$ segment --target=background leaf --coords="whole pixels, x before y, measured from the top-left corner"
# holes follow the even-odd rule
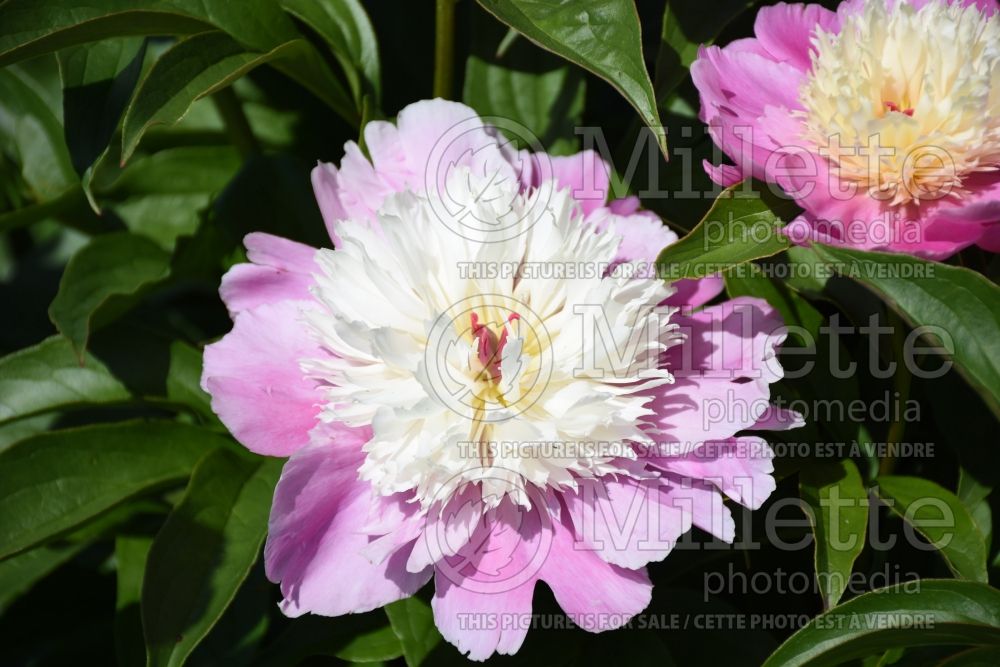
[[[910,523],[915,529],[937,547],[956,576],[986,583],[986,550],[983,536],[962,502],[950,492],[931,481],[915,477],[893,476],[881,476],[877,479],[879,496],[895,501],[889,508]]]
[[[384,608],[394,633],[401,643],[403,653],[408,667],[418,667],[442,638],[435,625],[432,611],[429,605],[418,597],[414,596],[389,604]]]
[[[740,183],[723,192],[699,224],[685,236],[662,250],[656,260],[660,277],[669,280],[706,277],[759,258],[771,256],[789,248],[789,242],[779,231],[783,221],[782,212],[789,207],[786,203],[753,191],[749,196],[740,196]]]
[[[64,132],[74,167],[81,177],[107,148],[142,71],[146,41],[138,36],[104,40],[86,45],[69,47],[58,52],[60,74],[63,86]]]
[[[710,3],[699,0],[667,0],[661,24],[660,43],[655,66],[654,86],[658,103],[662,106],[687,74],[688,69],[696,58],[699,46],[710,43],[729,22],[754,4],[752,0],[716,0]]]
[[[834,263],[838,270],[872,289],[912,325],[941,327],[955,341],[953,357],[958,369],[974,387],[980,390],[992,411],[1000,417],[1000,288],[981,275],[967,269],[925,261],[909,255],[869,252],[815,244],[815,248],[826,261]]]
[[[483,116],[495,116],[516,121],[529,129],[549,154],[561,155],[574,153],[578,142],[573,130],[581,124],[585,89],[584,79],[566,66],[542,72],[522,71],[489,63],[475,56],[470,56],[466,64],[466,74],[462,100]],[[516,142],[520,137],[507,137]]]
[[[370,21],[362,5],[356,0],[280,0],[282,8],[306,24],[322,36],[339,62],[349,82],[356,106],[360,111],[364,94],[371,94],[376,107],[380,106],[381,90],[381,71],[376,37]]]
[[[128,308],[141,292],[169,275],[170,255],[149,239],[128,233],[116,233],[97,237],[72,257],[60,282],[60,289],[49,309],[50,318],[60,332],[70,340],[79,355],[83,354],[92,330]]]
[[[53,200],[75,187],[79,181],[73,168],[69,152],[64,142],[61,122],[26,81],[24,74],[15,67],[0,70],[0,125],[0,134],[4,149],[11,152],[21,166],[23,177],[37,201]]]
[[[850,659],[878,653],[894,647],[936,645],[1000,645],[1000,592],[985,585],[971,582],[939,580],[922,580],[874,591],[858,597],[825,613],[800,630],[774,652],[765,663],[764,667],[824,666],[842,664]],[[913,627],[916,618],[922,619],[924,625]]]
[[[542,3],[523,0],[478,0],[486,10],[539,45],[596,74],[614,86],[638,112],[643,121],[655,134],[662,152],[666,155],[666,137],[663,131],[651,82],[643,60],[641,30],[633,0],[586,0],[574,2]]]
[[[855,464],[849,459],[804,467],[799,479],[801,497],[812,509],[811,520],[814,526],[816,577],[826,610],[837,604],[847,588],[855,562],[865,546],[868,518],[868,495]]]
[[[172,422],[131,421],[50,432],[26,439],[0,453],[0,558],[5,558],[40,543],[82,523],[143,492],[185,479],[196,461],[210,449],[227,445],[226,439],[200,428]]]
[[[281,468],[279,460],[245,457],[220,449],[208,454],[196,467],[184,497],[169,517],[153,542],[147,562],[142,591],[142,616],[150,666],[181,665],[223,614],[258,557],[266,532],[271,496]]]

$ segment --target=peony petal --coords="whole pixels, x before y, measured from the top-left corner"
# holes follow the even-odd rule
[[[540,159],[549,159],[551,166],[552,176],[561,188],[570,188],[573,196],[580,204],[582,212],[586,215],[604,206],[607,201],[610,190],[610,168],[594,150],[586,150],[571,156],[541,156]]]
[[[723,441],[707,442],[686,456],[657,459],[655,464],[678,477],[706,481],[715,486],[733,500],[753,509],[758,509],[777,486],[773,477],[773,452],[764,439],[752,436],[741,436]]]
[[[691,513],[693,525],[725,542],[731,543],[735,538],[735,522],[729,509],[723,503],[722,495],[705,482],[689,478],[684,478],[667,473],[666,478],[673,483],[668,493],[672,505]]]
[[[340,202],[340,186],[338,169],[333,164],[318,162],[311,172],[311,179],[313,190],[329,235],[335,246],[340,246],[334,231],[335,224],[349,216]]]
[[[303,310],[313,307],[307,301],[283,301],[265,305],[238,313],[232,330],[223,339],[205,348],[202,387],[212,396],[212,409],[237,439],[250,450],[263,455],[286,456],[308,443],[310,430],[316,425],[322,396],[314,382],[305,377],[298,364],[303,358],[322,356],[321,352],[308,333],[301,319]]]
[[[615,478],[608,477],[598,480],[581,480],[578,491],[562,494],[573,524],[579,550],[592,550],[608,563],[636,570],[650,562],[664,559],[681,536],[690,530],[692,523],[692,512],[671,505],[666,482],[658,478],[639,480],[626,477]]]
[[[787,4],[783,2],[772,6],[763,7],[758,11],[755,22],[754,31],[761,44],[775,60],[787,62],[801,70],[808,71],[811,67],[811,41],[817,28],[821,28],[826,32],[839,32],[840,21],[836,13],[816,4]]]
[[[471,540],[458,551],[457,555],[446,558],[435,567],[435,594],[432,604],[436,624],[444,637],[472,660],[484,660],[494,653],[512,654],[520,648],[529,627],[534,586],[537,579],[537,564],[551,538],[551,528],[542,520],[538,510],[523,510],[507,500],[494,511],[482,517]]]
[[[767,383],[781,379],[783,372],[776,358],[777,350],[787,333],[780,315],[764,300],[751,297],[739,297],[703,309],[689,316],[677,316],[676,321],[680,331],[689,337],[682,346],[675,346],[668,350],[666,363],[675,375],[754,380]]]
[[[724,188],[727,188],[738,183],[746,178],[741,168],[737,166],[723,164],[716,166],[706,159],[702,164],[705,171],[712,181]]]
[[[223,277],[220,294],[231,315],[265,304],[289,300],[313,300],[309,288],[314,282],[312,274],[318,270],[315,260],[316,248],[265,233],[253,233],[246,236],[244,243],[250,263],[234,265]]]
[[[284,614],[294,617],[308,612],[329,616],[368,611],[413,594],[430,578],[430,569],[414,574],[404,570],[409,548],[403,547],[381,562],[374,562],[363,554],[371,539],[364,529],[373,501],[373,492],[369,484],[357,479],[357,469],[363,455],[361,448],[364,436],[360,435],[352,445],[331,446],[313,445],[296,452],[287,463],[275,491],[265,552],[265,570],[270,580],[280,583],[284,599],[281,604]]]
[[[552,519],[553,535],[550,550],[540,570],[540,578],[547,583],[564,612],[580,627],[592,633],[619,628],[647,607],[651,599],[652,585],[644,568],[632,570],[609,564],[593,551],[579,550],[569,516]]]
[[[673,306],[695,308],[703,306],[724,291],[724,282],[721,276],[709,276],[701,279],[684,279],[674,282],[673,286],[676,290],[675,294],[668,298],[666,303]]]

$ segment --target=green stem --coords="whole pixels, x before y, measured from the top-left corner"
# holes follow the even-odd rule
[[[435,49],[435,61],[433,91],[433,96],[446,99],[450,99],[452,95],[454,68],[454,26],[455,4],[457,0],[436,0]]]
[[[6,232],[29,225],[35,222],[54,217],[71,210],[82,204],[86,206],[86,198],[81,187],[74,187],[63,194],[51,200],[21,208],[6,214],[0,215],[0,232]]]
[[[907,365],[908,361],[905,354],[904,345],[907,328],[901,317],[893,309],[887,308],[887,320],[892,329],[892,340],[893,356],[896,363],[896,371],[894,381],[894,389],[897,394],[900,407],[899,413],[890,425],[886,437],[886,449],[891,449],[893,445],[901,445],[905,432],[905,421],[902,416],[906,413],[905,404],[909,399],[912,377],[912,373]],[[892,475],[898,459],[893,455],[888,455],[881,460],[879,468],[880,475]]]
[[[243,109],[242,104],[231,87],[227,87],[211,95],[213,102],[222,119],[228,135],[242,157],[246,159],[262,152]]]

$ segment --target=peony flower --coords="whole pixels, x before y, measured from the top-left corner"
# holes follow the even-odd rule
[[[649,262],[676,237],[632,198],[607,203],[608,169],[592,152],[564,158],[515,149],[464,105],[434,99],[402,109],[395,124],[372,121],[364,130],[370,160],[351,142],[339,167],[321,163],[313,173],[314,188],[336,249],[316,249],[262,233],[245,238],[250,263],[236,266],[224,277],[220,292],[234,319],[233,331],[206,349],[203,382],[217,414],[240,442],[255,453],[288,458],[274,496],[265,553],[266,575],[281,586],[283,613],[335,615],[368,611],[413,594],[433,579],[433,614],[443,636],[474,660],[517,651],[528,631],[535,583],[544,581],[573,622],[591,632],[619,627],[648,605],[652,591],[645,564],[663,558],[693,525],[731,542],[736,528],[723,498],[757,509],[774,488],[770,448],[753,430],[801,426],[801,417],[770,405],[770,385],[783,375],[775,356],[784,335],[779,317],[766,302],[748,297],[705,306],[722,288],[718,278],[669,286],[649,274]]]
[[[793,242],[819,241],[862,248],[912,253],[930,258],[944,258],[973,243],[992,251],[1000,249],[1000,21],[995,0],[848,0],[834,12],[817,5],[783,4],[762,8],[756,18],[754,38],[738,40],[725,47],[702,48],[690,71],[701,96],[701,116],[716,143],[736,165],[705,166],[713,181],[726,186],[750,176],[781,186],[805,211],[785,229]]]

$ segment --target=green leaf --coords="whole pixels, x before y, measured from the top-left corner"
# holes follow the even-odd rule
[[[980,582],[987,582],[986,559],[986,549],[983,536],[966,508],[954,494],[931,481],[916,477],[894,476],[880,476],[877,480],[879,497],[894,503],[889,508],[911,525],[941,552],[949,568],[956,576]]]
[[[49,413],[5,423],[0,426],[0,452],[10,447],[21,440],[33,436],[51,429],[58,415]]]
[[[222,616],[256,561],[266,534],[271,499],[282,465],[281,460],[245,457],[222,449],[209,453],[196,467],[184,496],[155,538],[148,558],[142,593],[142,616],[149,666],[181,665]]]
[[[0,562],[0,614],[4,611],[14,599],[28,591],[36,583],[73,558],[90,545],[146,507],[149,503],[134,503],[119,507],[62,538],[15,555]]]
[[[247,51],[263,54],[277,50],[290,42],[303,42],[291,19],[271,0],[254,0],[250,3],[234,3],[228,0],[104,0],[98,5],[80,0],[9,0],[0,6],[0,25],[5,26],[0,38],[0,66],[25,58],[104,38],[137,35],[183,35],[203,32],[214,28],[226,33]],[[279,69],[300,83],[352,123],[357,123],[357,114],[346,92],[323,61],[319,53],[308,44],[303,44],[292,60],[278,64]]]
[[[996,667],[1000,662],[1000,648],[996,647],[981,647],[960,652],[939,663],[940,667]]]
[[[914,327],[938,327],[951,337],[954,349],[950,355],[959,371],[967,381],[981,393],[994,414],[1000,417],[1000,288],[982,275],[967,269],[922,260],[909,255],[869,252],[814,244],[814,248],[842,274],[863,284],[874,291]]]
[[[658,103],[662,106],[687,74],[688,69],[695,59],[700,45],[711,43],[727,24],[754,4],[751,0],[715,0],[709,3],[702,0],[667,0],[661,25],[660,43],[654,73],[654,87]]]
[[[787,203],[754,191],[751,196],[739,196],[744,184],[736,184],[723,192],[700,223],[684,237],[661,251],[657,259],[659,276],[667,280],[706,277],[750,261],[774,255],[788,248],[790,242],[779,232]]]
[[[403,656],[403,648],[393,629],[389,625],[377,629],[352,636],[345,644],[334,653],[335,657],[354,663],[366,663],[381,662],[395,659]]]
[[[64,127],[65,135],[75,169],[82,176],[108,147],[141,73],[146,50],[144,38],[126,37],[105,40],[91,44],[71,47],[57,52],[63,89]]]
[[[85,541],[68,541],[58,544],[41,546],[9,558],[0,562],[0,613],[6,610],[10,603],[30,589],[35,583],[74,557],[88,545]]]
[[[23,440],[0,453],[0,559],[21,552],[97,516],[128,499],[187,477],[196,461],[210,449],[229,445],[227,439],[200,428],[173,422],[131,421],[90,426],[46,433]]]
[[[53,336],[36,345],[18,351],[0,360],[0,425],[54,412],[97,406],[116,406],[142,402],[165,408],[189,407],[212,423],[216,421],[210,407],[210,398],[200,387],[202,356],[199,350],[179,340],[173,340],[128,326],[115,326],[99,333],[80,361],[69,340],[62,336]]]
[[[152,537],[143,535],[118,535],[115,544],[116,579],[116,610],[114,627],[116,654],[119,665],[144,665],[146,661],[145,645],[142,640],[142,626],[140,603],[143,578],[148,554],[153,541]]]
[[[403,655],[403,647],[392,628],[385,623],[385,615],[378,610],[373,612],[332,618],[308,615],[293,619],[279,636],[262,651],[255,663],[256,667],[279,667],[301,663],[311,656],[334,656],[346,660],[372,661],[391,660]]]
[[[79,180],[73,168],[69,153],[64,140],[61,122],[16,67],[0,70],[0,131],[0,148],[6,148],[20,166],[22,176],[38,203],[57,199],[78,185]],[[0,14],[5,6],[0,5]]]
[[[72,406],[128,401],[132,394],[99,360],[85,352],[82,365],[69,340],[61,336],[53,336],[32,347],[22,349],[0,360],[0,423]]]
[[[578,142],[574,132],[581,122],[585,95],[585,80],[575,71],[565,66],[542,72],[524,71],[515,68],[492,64],[475,56],[469,56],[466,65],[463,101],[483,116],[494,116],[515,121],[529,129],[536,136],[525,139],[537,139],[547,152],[554,155],[569,154],[577,150]],[[523,137],[509,136],[510,140],[517,141]]]
[[[816,576],[825,608],[828,609],[837,604],[845,591],[852,573],[854,563],[865,546],[868,517],[868,495],[856,466],[850,459],[816,464],[801,469],[799,478],[800,495],[813,511],[808,515],[814,527]]]
[[[170,255],[151,240],[137,235],[121,232],[96,237],[70,258],[60,281],[59,290],[49,309],[50,318],[60,332],[70,340],[79,356],[85,351],[92,330],[100,326],[130,307],[144,292],[169,274]]]
[[[273,596],[276,586],[266,579],[263,564],[258,561],[224,614],[187,660],[186,665],[193,667],[216,667],[220,665],[251,665],[261,641],[268,631],[275,606]]]
[[[224,31],[249,48],[266,50],[295,36],[295,29],[274,2],[256,1],[235,4],[226,0],[103,0],[99,3],[80,0],[9,0],[0,7],[0,23],[5,27],[0,39],[0,65],[68,47],[109,37],[137,35],[172,35],[202,32],[213,27]]]
[[[960,468],[960,474],[957,495],[970,514],[983,536],[988,553],[992,535],[992,512],[988,498],[993,489],[977,480],[964,468]]]
[[[764,667],[783,667],[839,665],[853,659],[882,652],[888,649],[903,646],[960,645],[1000,645],[1000,591],[975,582],[927,579],[909,582],[864,594],[817,617],[781,645],[764,663]]]
[[[666,139],[659,116],[656,99],[643,58],[639,18],[633,0],[581,0],[573,2],[545,3],[528,0],[479,0],[480,4],[501,21],[517,30],[537,44],[590,71],[605,80],[618,90],[637,111],[645,124],[654,131],[663,154],[667,156]]]
[[[241,160],[236,150],[230,146],[185,146],[161,150],[151,155],[134,158],[113,182],[97,189],[97,194],[125,224],[131,232],[151,238],[166,250],[172,250],[181,236],[194,234],[200,221],[200,213],[208,208],[214,196],[220,192],[239,170]]]
[[[123,123],[122,142],[122,161],[126,162],[136,149],[143,134],[154,124],[172,124],[180,120],[196,100],[224,88],[254,68],[276,59],[302,55],[312,47],[304,39],[296,39],[283,43],[264,53],[250,51],[224,32],[206,32],[186,38],[175,45],[160,57],[143,80],[127,110]]]
[[[361,111],[364,94],[372,94],[375,107],[380,107],[381,91],[381,78],[377,39],[370,21],[361,3],[356,0],[280,0],[281,7],[321,35],[339,62],[348,80],[357,108]]]
[[[403,653],[408,667],[418,667],[442,638],[435,625],[431,608],[423,600],[414,596],[390,604],[384,607],[393,631],[401,644]]]

